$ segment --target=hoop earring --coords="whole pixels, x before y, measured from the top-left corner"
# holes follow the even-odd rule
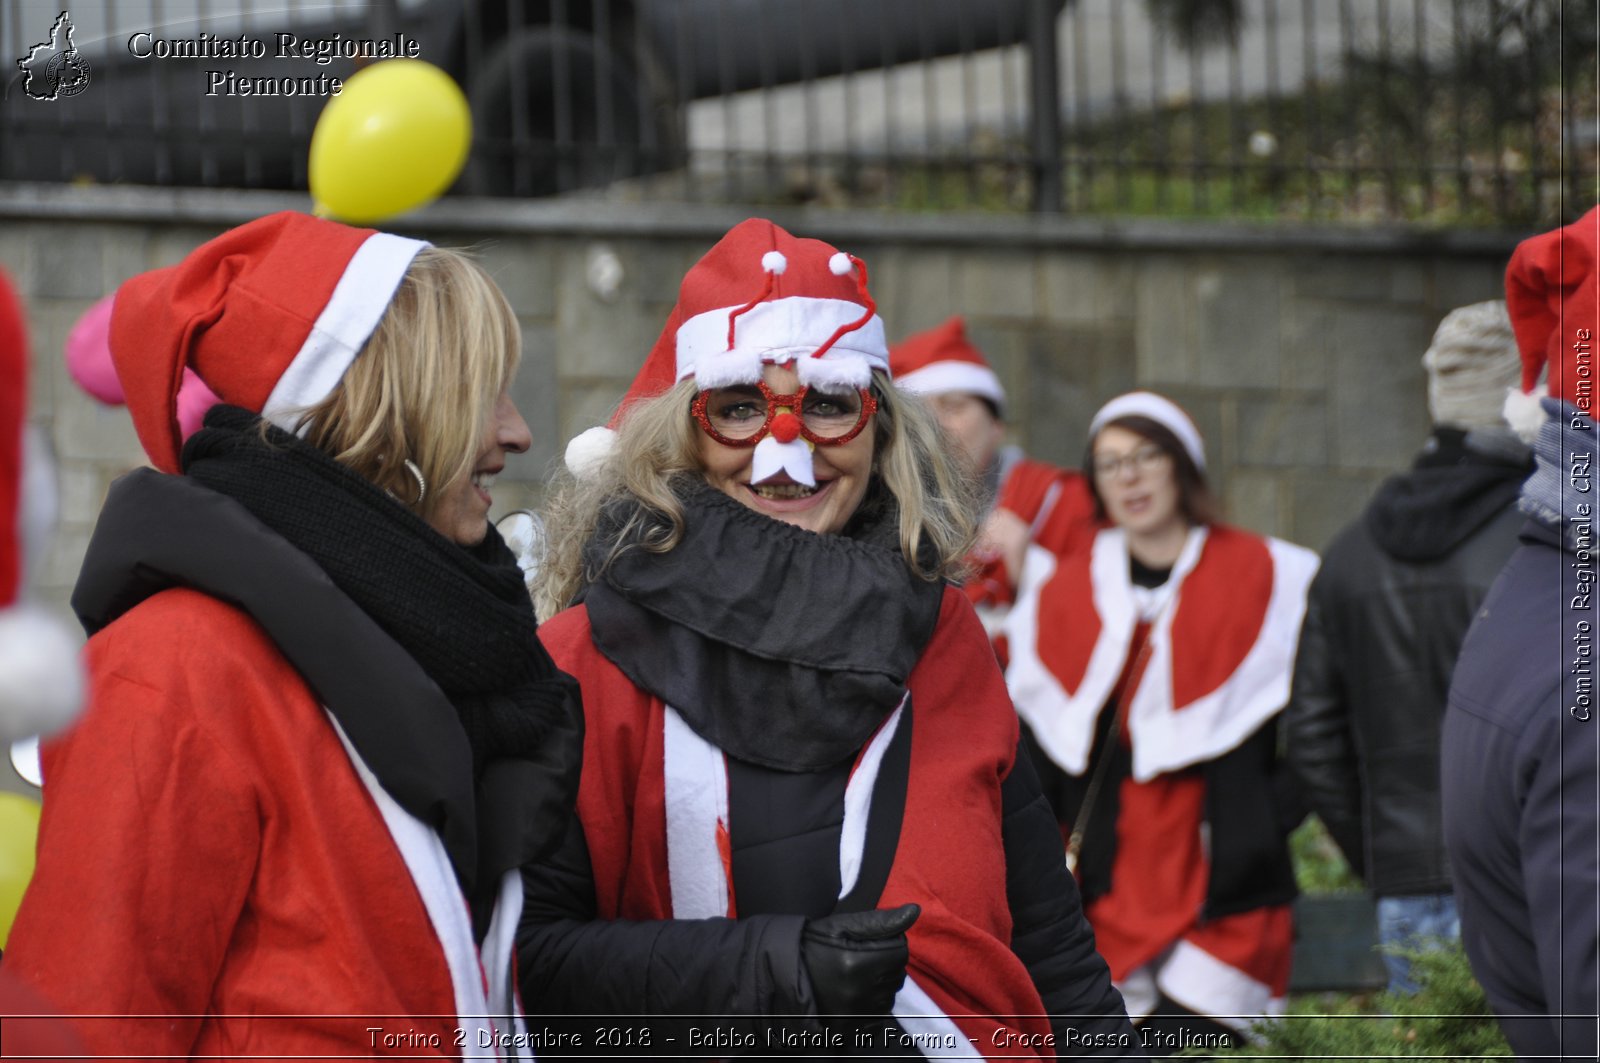
[[[418,488],[417,498],[409,505],[413,508],[420,506],[426,497],[427,493],[427,484],[422,472],[416,463],[409,459],[403,459],[403,465],[416,480]]]

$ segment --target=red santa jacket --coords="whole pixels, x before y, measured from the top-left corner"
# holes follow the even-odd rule
[[[996,663],[987,655],[977,620],[956,589],[947,589],[937,628],[907,684],[915,716],[905,815],[894,864],[877,905],[888,908],[915,901],[923,912],[910,931],[908,979],[895,1010],[907,1032],[931,1045],[1011,1055],[1033,1049],[1049,1057],[1050,1027],[1028,973],[1011,949],[1001,825],[1001,783],[1013,766],[1018,730]],[[694,735],[664,702],[637,687],[594,647],[585,608],[578,605],[541,626],[541,637],[557,664],[583,684],[587,729],[578,810],[589,844],[600,918],[645,920],[726,914],[723,863],[716,840],[717,800],[726,801],[726,788],[715,786],[715,763],[700,776],[709,786],[667,779],[687,766],[668,747],[688,743],[691,756],[721,755]],[[696,805],[711,809],[710,817],[697,818]],[[862,754],[870,762],[877,739]]]
[[[149,598],[91,639],[87,654],[94,700],[76,727],[44,752],[45,787],[37,866],[4,954],[5,969],[76,1019],[83,1043],[94,1056],[305,1057],[508,1055],[521,1029],[503,1017],[513,1009],[510,935],[520,894],[513,872],[501,890],[510,928],[498,916],[482,955],[474,944],[468,912],[439,838],[381,791],[304,682],[252,619],[225,603],[191,590],[173,589]],[[501,1014],[499,1029],[482,1016]]]

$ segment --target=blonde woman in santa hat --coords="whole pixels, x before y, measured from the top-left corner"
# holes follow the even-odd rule
[[[507,392],[520,356],[516,318],[487,274],[462,255],[398,237],[284,212],[240,226],[199,247],[178,265],[129,279],[115,294],[111,351],[139,437],[157,469],[139,469],[113,484],[89,547],[72,605],[89,633],[90,706],[75,728],[43,751],[44,805],[36,871],[5,955],[5,967],[77,1019],[85,1044],[95,1055],[336,1057],[390,1053],[457,1056],[464,1043],[526,1045],[513,983],[512,941],[521,903],[519,867],[557,839],[573,794],[580,742],[576,689],[544,652],[516,561],[487,521],[492,479],[530,437]],[[223,400],[185,443],[174,401],[186,366]]]
[[[533,1011],[658,1016],[622,1053],[861,1055],[900,1051],[958,1057],[1137,1053],[1137,1043],[1082,917],[1053,822],[1026,761],[1017,759],[1017,726],[994,657],[970,604],[950,581],[971,541],[972,516],[930,416],[891,385],[885,340],[860,260],[756,218],[734,228],[687,273],[674,311],[610,429],[588,432],[567,451],[574,472],[549,514],[550,552],[539,572],[541,612],[568,606],[541,629],[555,659],[585,685],[586,761],[575,823],[558,857],[530,870],[521,942],[524,1000]],[[717,1017],[669,1026],[668,1015]]]
[[[963,317],[954,316],[935,328],[911,335],[890,349],[890,364],[899,388],[926,397],[949,440],[956,444],[962,468],[979,493],[984,512],[978,543],[969,559],[971,571],[962,584],[1005,664],[1007,655],[1000,627],[1015,598],[1017,580],[1028,544],[1034,541],[1057,553],[1069,553],[1092,536],[1098,525],[1086,479],[1074,470],[1062,469],[1027,457],[1018,446],[1005,444],[1007,397],[1000,380],[982,352],[968,338]]]
[[[1170,399],[1135,391],[1108,402],[1092,419],[1085,464],[1099,512],[1111,523],[1085,549],[1061,558],[1031,547],[1007,630],[1012,654],[1008,683],[1060,822],[1102,953],[1151,1051],[1166,1054],[1194,1044],[1217,1046],[1244,1032],[1252,1017],[1280,1012],[1287,988],[1292,939],[1289,905],[1296,891],[1285,838],[1298,812],[1284,799],[1287,768],[1276,763],[1278,716],[1288,697],[1297,634],[1317,558],[1305,549],[1220,524],[1206,483],[1204,443],[1190,418]]]

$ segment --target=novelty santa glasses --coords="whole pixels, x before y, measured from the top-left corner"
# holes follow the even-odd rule
[[[780,443],[788,443],[800,436],[818,446],[838,446],[855,439],[877,410],[877,399],[866,389],[822,389],[803,386],[793,394],[777,394],[764,381],[754,384],[711,389],[700,392],[690,408],[695,419],[709,436],[721,444],[736,447],[753,447],[770,434]]]

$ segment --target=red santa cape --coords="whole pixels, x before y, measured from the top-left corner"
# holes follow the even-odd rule
[[[1127,726],[1133,743],[1133,778],[1142,783],[1160,774],[1214,759],[1251,735],[1286,704],[1306,593],[1319,561],[1313,552],[1277,539],[1258,537],[1226,525],[1192,528],[1166,584],[1158,592],[1170,601],[1154,618],[1147,667],[1128,707]],[[1007,679],[1018,710],[1053,760],[1073,775],[1086,771],[1096,720],[1124,667],[1138,617],[1124,531],[1113,528],[1099,531],[1090,549],[1060,559],[1043,548],[1030,547],[1017,604],[1006,623],[1012,659]]]

